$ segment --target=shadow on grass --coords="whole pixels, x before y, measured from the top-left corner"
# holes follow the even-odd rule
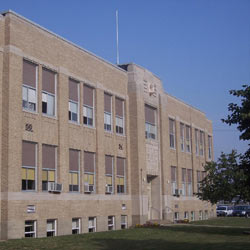
[[[197,243],[185,242],[176,242],[168,240],[137,240],[115,239],[93,239],[98,250],[223,250],[245,250],[250,249],[250,242],[233,242],[235,243],[229,242],[215,243],[201,242],[197,240]]]

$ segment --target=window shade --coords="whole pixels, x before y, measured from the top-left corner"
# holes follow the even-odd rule
[[[73,171],[79,171],[79,151],[70,149],[69,152],[69,169]]]
[[[125,170],[125,159],[121,158],[117,158],[117,175],[122,176],[124,176]]]
[[[30,86],[34,88],[36,88],[36,67],[38,66],[30,62],[24,60],[23,63],[23,84]]]
[[[108,174],[112,175],[112,171],[113,173],[112,168],[112,156],[107,156],[106,154],[105,159],[105,173]]]
[[[94,173],[94,153],[86,152],[84,152],[84,172],[87,172]]]
[[[111,104],[112,96],[108,94],[104,93],[104,111],[110,113],[111,113]]]
[[[169,130],[170,134],[174,134],[174,129],[175,121],[171,119],[169,119]]]
[[[53,146],[46,145],[42,145],[42,167],[44,168],[55,169],[55,147]]]
[[[191,169],[187,169],[187,178],[189,183],[193,182],[192,181],[192,170]]]
[[[47,69],[43,68],[42,73],[42,90],[47,92],[50,93],[55,94],[55,73]]]
[[[91,107],[95,106],[93,105],[93,101],[94,95],[93,97],[94,91],[94,89],[86,85],[84,85],[83,90],[83,104]]]
[[[186,182],[186,169],[184,168],[182,168],[182,182]]]
[[[23,141],[22,144],[22,166],[36,166],[36,145],[35,143],[27,142]]]
[[[176,167],[173,167],[172,165],[171,170],[171,180],[172,182],[176,182]]]
[[[73,101],[78,102],[78,84],[79,84],[78,82],[71,79],[69,79],[69,99]]]
[[[124,101],[120,99],[116,98],[115,101],[115,105],[116,115],[122,117],[124,116],[123,111],[123,105]]]
[[[155,124],[155,109],[147,105],[145,105],[145,122],[152,124]]]

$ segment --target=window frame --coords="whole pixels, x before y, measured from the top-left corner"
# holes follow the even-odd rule
[[[47,235],[47,237],[53,237],[57,236],[57,219],[47,219],[47,224],[45,225],[47,225],[46,229]],[[54,231],[53,229],[48,231],[48,222],[52,222],[53,223],[52,226],[52,228],[54,224]],[[48,235],[48,233],[52,233],[54,235]]]
[[[96,229],[97,221],[96,217],[92,216],[90,217],[88,217],[88,231],[89,233],[96,232]],[[90,220],[91,222],[93,218],[93,224],[95,225],[91,226],[90,225]]]
[[[211,161],[212,157],[212,136],[210,135],[208,135],[208,159],[210,159]]]
[[[128,227],[128,220],[127,215],[121,215],[121,229],[127,229]],[[124,223],[122,218],[125,218],[125,222]]]
[[[174,149],[175,151],[176,147],[176,141],[175,143],[176,134],[175,121],[176,123],[175,119],[171,118],[169,118],[169,143],[170,149]],[[170,127],[171,123],[170,121],[174,122],[172,123],[173,125],[173,133],[171,133],[171,129]],[[170,143],[173,142],[173,145]],[[171,139],[172,137],[172,141]]]
[[[69,151],[70,153],[70,150],[77,151],[78,155],[78,171],[74,170],[70,170],[70,165],[69,168],[69,192],[72,193],[79,193],[80,191],[81,186],[80,185],[80,152],[79,150],[71,149],[70,147]],[[73,184],[74,178],[74,174],[77,174],[77,178],[78,184],[76,185]],[[78,190],[74,190],[74,186],[77,186],[78,188]],[[70,155],[69,156],[70,158]]]
[[[107,194],[111,195],[115,193],[114,186],[115,186],[114,179],[114,156],[106,155],[112,158],[112,174],[107,174],[105,169],[105,194]],[[107,182],[107,177],[111,177],[111,182],[113,183],[109,184]],[[107,192],[107,188],[111,186],[112,188],[112,192]]]
[[[115,100],[118,99],[122,102],[123,117],[120,116],[116,114],[115,115],[116,134],[119,135],[124,136],[125,134],[125,101],[119,98],[115,97]],[[121,120],[122,126],[123,127],[119,126],[118,125],[119,121],[118,123],[117,120],[117,119]],[[119,132],[119,128],[123,129],[122,130],[122,133]]]
[[[83,163],[83,192],[86,193],[91,194],[91,193],[95,194],[96,192],[96,153],[87,151],[84,151],[84,152],[93,154],[94,158],[93,160],[94,162],[93,161],[94,167],[94,172],[85,171],[85,167]],[[90,185],[93,186],[93,191],[84,190],[86,189],[84,188],[88,185],[89,187]],[[92,175],[93,175],[93,184],[90,184],[89,180],[89,176]],[[85,177],[88,176],[88,182],[84,181],[86,180]]]
[[[23,111],[25,111],[33,113],[37,113],[37,88],[34,88],[25,84],[22,84],[22,105]],[[23,105],[24,100],[25,101],[23,97],[24,88],[26,89],[27,93],[27,101],[28,105],[31,103],[35,104],[35,109],[33,110],[28,108]],[[35,100],[36,98],[35,102],[36,101],[35,103],[29,101],[29,89],[35,91]]]
[[[108,216],[108,231],[116,230],[115,229],[115,216],[111,215],[113,216]],[[111,220],[111,224],[110,222]]]
[[[24,230],[24,237],[27,238],[36,238],[37,236],[37,221],[35,220],[25,220],[24,227],[25,225]],[[31,222],[33,223],[32,227],[35,229],[32,231],[26,232],[26,228],[30,227],[31,224],[27,225],[29,223],[27,222]],[[35,235],[30,237],[25,235],[28,235],[30,234]]]
[[[180,123],[180,139],[181,151],[184,152],[185,152],[185,125],[184,123]]]
[[[191,138],[192,138],[191,135],[191,126],[187,125],[185,125],[185,133],[186,131],[185,136],[186,134],[185,139],[185,150],[186,152],[191,154],[192,153],[191,146],[192,141]],[[188,130],[188,134],[187,132]]]
[[[72,218],[72,234],[80,234],[81,232],[81,219],[79,218]],[[75,227],[73,227],[73,223],[74,221],[78,221],[76,223],[78,222],[78,227],[73,228]],[[76,233],[74,233],[74,229],[76,231]]]

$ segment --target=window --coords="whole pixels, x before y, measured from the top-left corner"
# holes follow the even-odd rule
[[[113,216],[108,216],[108,230],[114,230],[115,228],[115,217]]]
[[[186,181],[187,175],[186,177],[187,173],[187,170],[184,168],[182,168],[182,195],[185,196],[186,196]]]
[[[35,143],[23,141],[22,144],[22,190],[36,190],[36,145]]]
[[[172,194],[175,195],[176,195],[178,191],[177,186],[177,171],[176,167],[172,166],[171,167],[171,180]]]
[[[69,79],[69,120],[74,122],[78,122],[79,120],[78,112],[79,106],[78,107],[79,93],[79,82],[77,82],[71,79]]]
[[[127,227],[127,215],[121,215],[121,229],[126,229]]]
[[[208,158],[211,159],[212,157],[212,137],[208,135]]]
[[[42,113],[51,116],[55,116],[55,106],[56,78],[56,74],[53,72],[47,69],[43,68],[42,75]]]
[[[201,171],[197,171],[197,192],[199,192],[201,185],[202,178],[201,177]]]
[[[71,149],[69,151],[69,191],[72,192],[79,192],[79,175],[80,177],[79,168],[79,151]]]
[[[36,238],[36,221],[32,220],[27,220],[29,221],[25,221],[25,238],[27,237],[31,237]]]
[[[113,192],[113,158],[114,157],[110,156],[105,155],[105,167],[106,183],[106,194],[112,194]]]
[[[145,138],[148,139],[156,139],[156,109],[147,105],[145,105]]]
[[[48,190],[48,187],[50,183],[55,183],[56,179],[55,180],[56,174],[56,147],[48,145],[42,145],[42,190]]]
[[[193,211],[191,211],[191,221],[195,221],[195,212]]]
[[[199,153],[199,133],[198,129],[195,129],[195,144],[196,154],[198,157]]]
[[[56,226],[57,228],[57,221],[54,219],[50,219],[52,220],[47,220],[47,237],[52,237],[57,235]]]
[[[94,89],[86,85],[84,85],[83,88],[83,124],[88,126],[93,127],[94,125]]]
[[[186,124],[186,152],[190,153],[191,151],[191,144],[190,141],[191,143],[190,136],[190,126],[187,126]]]
[[[88,152],[84,152],[84,192],[87,193],[91,193],[95,191],[95,154],[93,153]]]
[[[124,101],[118,98],[116,98],[115,101],[116,120],[116,133],[119,134],[123,135],[124,133]]]
[[[23,77],[22,96],[22,103],[23,109],[30,111],[37,111],[37,65],[34,64],[25,60],[23,60]]]
[[[170,148],[176,149],[175,148],[175,120],[171,119],[169,119],[169,132],[170,144]]]
[[[104,93],[104,130],[110,132],[112,131],[112,96],[108,94]]]
[[[174,221],[178,221],[179,219],[179,212],[174,212]]]
[[[118,194],[125,193],[125,159],[121,158],[118,157],[117,160],[117,174],[116,178],[117,192]]]
[[[184,219],[188,220],[189,218],[189,214],[186,210],[184,213]]]
[[[80,218],[73,218],[72,221],[72,234],[80,234]]]
[[[202,131],[200,131],[200,156],[203,156],[204,154],[204,132]]]
[[[199,212],[199,220],[202,220],[203,218],[203,213],[201,209]]]
[[[88,224],[88,232],[96,232],[96,217],[89,217]]]
[[[189,196],[192,196],[193,195],[192,184],[192,169],[187,169],[187,178],[188,186],[187,193],[188,191],[187,195]]]
[[[204,213],[204,219],[207,220],[208,218],[208,210],[205,210]]]
[[[184,134],[184,128],[185,128],[183,123],[180,123],[180,136],[181,150],[183,153],[185,150],[184,140],[184,136],[185,132]]]

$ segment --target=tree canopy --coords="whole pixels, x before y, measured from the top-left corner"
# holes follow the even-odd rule
[[[221,200],[230,201],[237,196],[239,200],[250,201],[250,146],[244,154],[239,154],[234,150],[229,154],[222,153],[217,162],[207,162],[204,168],[207,174],[205,178],[202,180],[200,189],[197,195],[200,199],[209,201],[214,204]],[[240,98],[240,103],[229,103],[228,108],[229,114],[226,119],[222,119],[222,121],[230,126],[234,124],[241,133],[240,136],[240,140],[250,140],[250,86],[246,85],[243,85],[241,90],[230,90],[230,94]]]

